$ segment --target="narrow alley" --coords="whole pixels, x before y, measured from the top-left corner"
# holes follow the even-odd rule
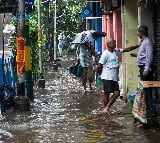
[[[35,98],[35,102],[31,104],[31,109],[29,112],[9,111],[2,115],[0,119],[1,120],[0,135],[0,142],[5,143],[136,143],[158,143],[160,135],[160,130],[157,128],[142,130],[138,128],[134,128],[130,105],[125,103],[120,99],[118,99],[112,108],[112,114],[108,116],[101,113],[101,106],[99,103],[99,97],[100,99],[99,91],[94,87],[93,91],[88,91],[84,93],[79,80],[68,72],[67,67],[74,60],[70,58],[70,62],[66,60],[62,59],[62,65],[59,69],[58,72],[54,72],[50,66],[45,73],[46,85],[45,89],[41,89],[36,86],[34,88]]]

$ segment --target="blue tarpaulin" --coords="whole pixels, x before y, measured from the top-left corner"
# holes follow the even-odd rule
[[[2,64],[2,55],[0,55],[0,85],[4,83],[5,81],[6,83],[6,84],[11,86],[11,87],[15,88],[16,84],[16,77],[14,69],[15,69],[14,67],[13,60],[13,56],[9,55],[11,56],[4,57],[4,64]]]

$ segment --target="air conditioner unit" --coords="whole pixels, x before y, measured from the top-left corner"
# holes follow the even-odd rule
[[[107,11],[111,11],[112,9],[112,0],[104,0],[104,9]]]
[[[16,7],[17,5],[18,7],[18,0],[0,0],[0,13],[12,13],[13,11]]]
[[[113,9],[116,9],[120,7],[121,5],[121,0],[112,0],[112,5]]]

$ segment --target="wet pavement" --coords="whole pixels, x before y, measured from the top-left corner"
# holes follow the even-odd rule
[[[158,143],[160,136],[160,131],[158,127],[151,128],[147,129],[143,129],[135,128],[133,124],[133,118],[131,112],[131,107],[128,103],[124,103],[122,99],[118,99],[114,105],[111,110],[112,112],[110,116],[101,113],[102,109],[101,105],[99,104],[100,94],[99,90],[95,87],[92,91],[88,91],[84,93],[79,79],[68,73],[67,67],[69,63],[68,61],[62,61],[62,65],[59,69],[58,72],[54,72],[51,67],[46,71],[45,75],[45,89],[41,89],[36,86],[34,88],[35,102],[31,106],[31,110],[28,112],[12,111],[8,111],[2,116],[0,118],[1,125],[0,126],[0,143],[136,143]]]

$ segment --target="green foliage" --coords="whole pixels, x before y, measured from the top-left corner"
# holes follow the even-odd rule
[[[30,48],[32,60],[32,72],[35,74],[39,73],[39,58],[38,53],[39,53],[37,41],[38,40],[38,36],[37,32],[38,33],[37,18],[35,14],[33,13],[31,16],[30,20],[29,24],[30,22],[29,29],[30,44]]]
[[[12,47],[13,57],[14,55],[14,62],[15,60],[16,56],[15,58],[16,54],[16,42],[17,32],[15,31],[12,35],[12,42],[10,42],[9,46]],[[18,25],[18,23],[16,19],[14,19],[11,21],[11,25],[12,23],[16,28]]]
[[[78,19],[81,14],[82,7],[85,6],[85,0],[57,0],[56,7],[56,14],[57,18],[56,27],[57,34],[62,33],[60,32],[65,32],[66,34],[75,33],[78,31],[78,26],[77,28],[78,20]],[[42,5],[43,7],[41,11],[42,15],[42,25],[45,25],[42,27],[44,27],[48,28],[48,32],[51,33],[53,33],[54,29],[54,11],[55,7],[54,3],[50,2],[51,3],[46,3]],[[47,19],[47,24],[46,22]]]
[[[78,31],[78,27],[77,27],[79,15],[81,14],[81,10],[85,3],[84,4],[84,0],[76,0],[78,1],[73,0],[69,0],[67,1],[63,1],[63,5],[60,3],[56,4],[59,6],[61,6],[62,9],[65,8],[65,15],[64,13],[63,17],[57,19],[57,31],[58,33],[62,31],[64,31],[66,33],[76,33]],[[58,14],[58,11],[57,12]]]
[[[13,32],[11,37],[13,37],[9,39],[13,42],[9,42],[9,45],[7,46],[12,47],[13,59],[13,64],[12,62],[14,69],[14,73],[16,76],[16,41],[17,33],[15,30],[14,34]],[[11,21],[11,25],[12,23],[16,28],[18,24],[18,23],[16,19],[14,19]]]
[[[56,11],[57,18],[56,29],[57,35],[62,32],[66,34],[75,33],[78,31],[77,22],[78,16],[80,16],[82,7],[85,5],[85,0],[57,0],[56,6],[57,4]],[[40,5],[41,13],[40,15],[41,19],[42,39],[42,60],[44,64],[46,62],[48,57],[49,57],[48,53],[48,49],[46,45],[46,44],[50,38],[52,42],[53,40],[54,26],[54,12],[55,8],[54,1],[49,1],[51,2],[44,3]],[[39,73],[39,55],[38,42],[37,44],[38,38],[38,23],[37,4],[37,0],[35,0],[35,7],[34,11],[30,14],[29,27],[30,48],[31,52],[32,64],[32,72],[36,74]],[[16,41],[12,46],[14,55],[16,55]],[[17,27],[18,22],[15,19],[11,22]],[[13,36],[16,40],[17,33],[15,32]]]
[[[38,56],[38,50],[37,46],[38,48],[37,44],[38,36],[37,32],[38,30],[36,16],[32,15],[34,16],[31,16],[31,18],[29,22],[29,32],[30,48],[32,61],[31,65],[32,63],[32,72],[35,74],[39,73],[39,69]],[[10,45],[12,48],[13,55],[14,57],[14,62],[16,66],[16,50],[17,52],[16,47],[16,37],[19,35],[17,34],[18,32],[16,29],[15,33],[12,34],[12,40],[15,42],[10,43],[9,47]],[[18,23],[17,19],[13,19],[11,22],[16,28],[17,30]]]

